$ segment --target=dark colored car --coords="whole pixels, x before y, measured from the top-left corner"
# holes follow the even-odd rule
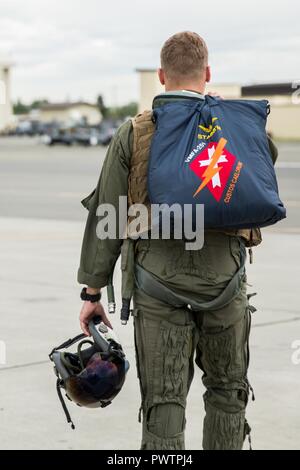
[[[58,128],[54,128],[48,133],[43,135],[43,141],[48,145],[62,144],[68,146],[72,145],[75,141],[74,136],[70,130],[71,129]]]
[[[113,122],[103,122],[99,127],[99,143],[102,145],[109,145],[110,142],[115,133],[119,126],[117,123]]]
[[[76,128],[74,132],[74,141],[79,144],[87,146],[95,146],[99,144],[100,140],[100,135],[99,131],[95,128],[83,127],[79,128]]]

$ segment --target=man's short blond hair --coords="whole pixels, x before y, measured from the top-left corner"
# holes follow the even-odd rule
[[[164,71],[168,80],[177,81],[184,79],[199,79],[203,74],[205,69],[208,64],[208,50],[205,41],[196,32],[184,31],[171,36],[164,44],[161,51],[161,67]]]

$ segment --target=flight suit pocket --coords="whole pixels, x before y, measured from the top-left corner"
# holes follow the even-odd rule
[[[177,276],[195,276],[198,278],[204,279],[213,283],[217,276],[216,272],[212,268],[209,246],[204,245],[200,250],[186,250],[184,241],[181,244],[175,245],[166,262],[166,275],[167,279],[174,278]]]
[[[186,325],[178,325],[165,321],[155,321],[143,316],[143,312],[139,309],[134,309],[133,313],[134,319],[135,341],[137,369],[142,397],[142,403],[143,409],[156,404],[169,402],[178,403],[185,407],[186,397],[188,389],[190,369],[190,359],[194,348],[193,336],[195,326],[193,322]]]
[[[215,385],[221,382],[223,384],[231,384],[235,382],[240,383],[246,381],[248,365],[249,365],[249,339],[251,320],[249,306],[246,305],[240,319],[230,326],[224,329],[219,329],[215,327],[207,329],[201,332],[199,342],[199,348],[201,352],[201,365],[207,375],[207,381],[211,385]]]

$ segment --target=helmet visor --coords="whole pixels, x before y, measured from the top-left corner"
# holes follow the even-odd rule
[[[101,406],[101,402],[106,402],[111,400],[119,391],[124,383],[125,375],[125,368],[124,361],[116,362],[108,361],[102,359],[100,353],[95,353],[88,362],[85,369],[80,374],[71,376],[66,382],[66,391],[68,396],[79,405],[89,407],[96,407]]]

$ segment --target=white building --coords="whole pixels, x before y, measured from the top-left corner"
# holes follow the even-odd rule
[[[12,119],[12,107],[10,93],[10,70],[12,64],[8,61],[0,58],[0,132],[6,128],[11,123]]]
[[[206,92],[213,91],[217,92],[226,99],[266,99],[270,102],[271,108],[271,112],[268,118],[268,122],[267,129],[275,139],[288,140],[300,140],[300,88],[296,88],[300,86],[300,83],[295,82],[281,83],[257,84],[246,86],[242,86],[236,83],[207,83]],[[139,113],[146,109],[151,109],[153,97],[165,90],[160,83],[155,69],[138,69],[140,81]]]
[[[52,103],[44,104],[37,110],[36,114],[36,118],[42,122],[49,122],[56,121],[64,123],[68,123],[77,122],[81,120],[85,120],[88,124],[93,125],[99,124],[102,120],[102,116],[97,105],[84,102],[81,101],[78,102]]]

